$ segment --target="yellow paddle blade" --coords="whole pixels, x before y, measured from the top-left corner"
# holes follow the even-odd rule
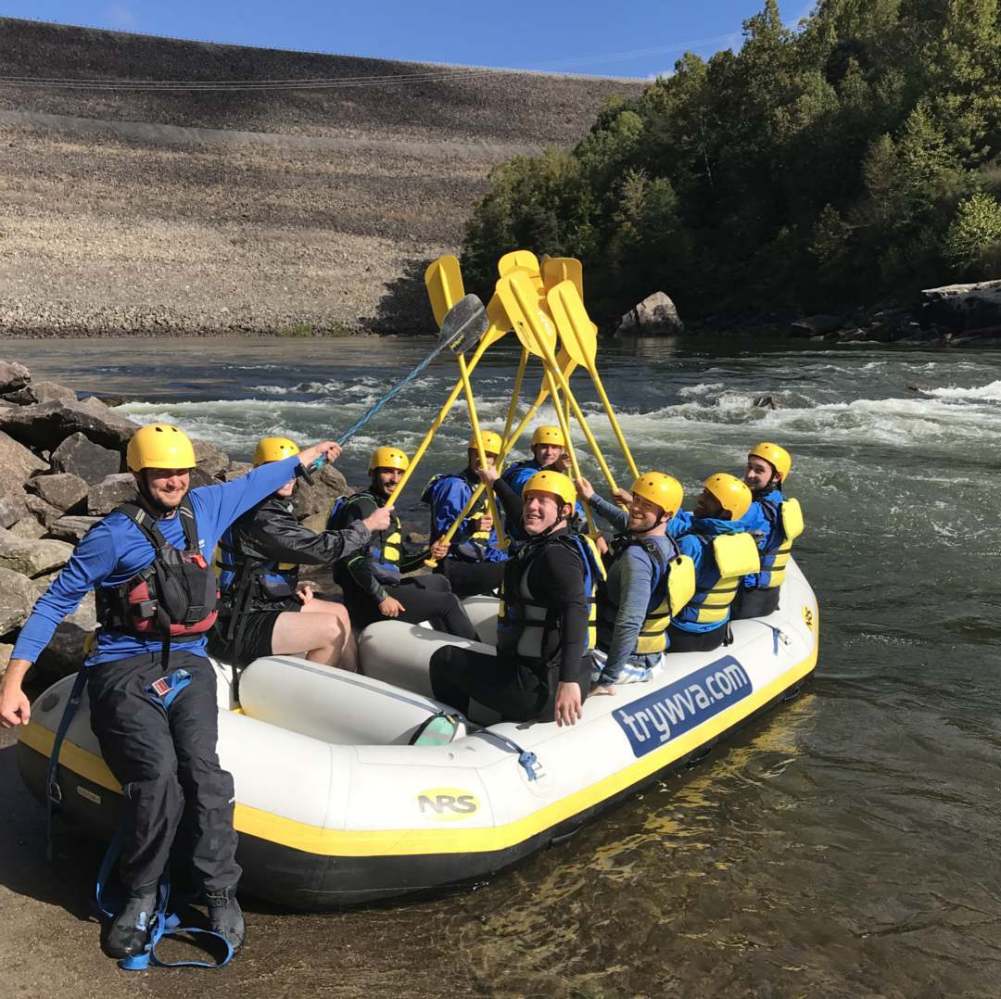
[[[512,271],[519,268],[537,276],[540,272],[539,260],[533,252],[526,250],[516,250],[505,254],[498,260],[498,268],[499,276],[504,277]]]
[[[568,280],[573,282],[582,301],[584,297],[583,292],[583,274],[581,261],[575,258],[563,257],[547,258],[542,261],[541,268],[541,275],[547,292],[563,281]]]
[[[597,347],[597,341],[594,325],[588,316],[575,284],[570,280],[564,280],[551,289],[547,296],[547,302],[562,344],[572,358],[589,369],[594,366]]]
[[[486,307],[489,324],[488,328],[481,339],[481,343],[489,346],[503,338],[513,327],[496,292],[491,298]]]
[[[539,298],[531,278],[524,271],[516,270],[498,280],[496,291],[519,342],[528,352],[545,360],[547,353],[551,355],[555,349],[557,336],[551,320],[544,314],[539,306]]]
[[[464,286],[458,259],[453,255],[443,255],[433,261],[426,269],[424,278],[434,316],[440,328],[448,311],[465,295]]]

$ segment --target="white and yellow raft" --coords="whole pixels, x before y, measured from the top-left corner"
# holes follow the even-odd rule
[[[367,629],[360,640],[364,676],[323,668],[293,656],[258,659],[241,675],[239,709],[233,701],[231,669],[217,663],[220,703],[219,756],[235,777],[243,888],[261,898],[296,909],[322,909],[411,893],[484,878],[564,836],[652,780],[695,759],[749,719],[797,693],[817,664],[819,614],[814,594],[796,564],[790,563],[778,611],[764,619],[734,622],[732,645],[707,653],[671,654],[653,682],[618,687],[615,696],[588,698],[579,724],[559,729],[554,723],[495,723],[475,706],[448,745],[410,745],[415,733],[445,707],[431,698],[427,663],[433,651],[453,638],[398,622],[382,622]],[[121,790],[100,756],[84,699],[61,751],[59,776],[67,818],[95,835],[111,837],[117,825]],[[39,696],[19,745],[20,769],[29,787],[44,801],[48,757],[73,681],[68,676]],[[467,603],[484,635],[497,602],[477,597]]]

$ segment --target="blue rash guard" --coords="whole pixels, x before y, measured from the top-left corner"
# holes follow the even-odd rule
[[[640,546],[632,545],[612,564],[606,583],[609,596],[618,609],[606,661],[596,682],[610,684],[623,680],[644,681],[650,679],[652,670],[660,660],[662,653],[647,655],[634,652],[642,626],[650,607],[654,582],[658,572],[649,554]],[[592,511],[603,518],[619,532],[628,530],[629,513],[595,493],[590,502]],[[681,538],[676,544],[682,554],[701,558],[702,547],[696,538],[690,535]],[[646,540],[660,547],[666,561],[674,556],[675,544],[666,537],[646,535]]]
[[[431,506],[431,540],[439,538],[447,532],[465,507],[480,480],[468,468],[461,473],[448,474],[435,477],[429,484],[421,498]],[[507,560],[508,553],[498,548],[496,531],[492,528],[487,540],[474,540],[472,536],[477,529],[477,518],[468,517],[457,532],[447,557],[469,562],[499,562]]]
[[[70,560],[35,605],[21,631],[11,657],[34,662],[47,645],[60,621],[74,612],[89,591],[100,586],[112,588],[126,582],[154,561],[155,551],[142,532],[126,515],[114,512],[93,527],[78,544]],[[210,562],[219,537],[238,517],[293,478],[300,463],[296,455],[277,462],[269,463],[230,483],[195,488],[189,492],[202,555]],[[96,648],[84,665],[93,666],[146,653],[159,654],[163,641],[101,628]],[[182,550],[185,546],[183,527],[178,515],[159,518],[156,525],[167,542]],[[206,635],[171,641],[171,648],[205,656]]]

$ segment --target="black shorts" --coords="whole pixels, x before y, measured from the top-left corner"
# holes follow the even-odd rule
[[[242,615],[231,647],[219,653],[219,658],[231,660],[230,664],[243,667],[248,665],[256,659],[272,655],[272,637],[276,621],[280,614],[288,612],[298,612],[301,608],[301,603],[280,609],[272,610],[252,611]]]

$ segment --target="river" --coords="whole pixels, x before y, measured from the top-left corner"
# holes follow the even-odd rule
[[[387,967],[417,961],[413,982],[440,982],[442,994],[639,995],[998,995],[1001,957],[999,641],[1001,606],[998,436],[1001,431],[1001,354],[968,350],[924,352],[866,346],[836,348],[733,338],[603,344],[598,363],[640,466],[672,471],[693,498],[700,479],[717,470],[739,470],[749,445],[764,438],[787,445],[796,459],[788,491],[803,503],[807,528],[795,551],[821,602],[820,666],[809,693],[751,727],[689,774],[665,782],[489,884],[443,898],[334,916],[250,915],[259,940],[280,934],[286,971],[281,994],[318,994],[314,957],[327,941],[353,940],[351,974],[359,992],[384,994]],[[279,433],[306,441],[337,434],[429,349],[430,342],[401,339],[183,339],[10,341],[3,353],[78,389],[142,398],[122,408],[134,420],[168,419],[246,460],[260,434]],[[339,462],[350,482],[363,482],[369,449],[384,442],[412,450],[456,375],[447,356],[363,430]],[[484,426],[500,430],[517,362],[516,346],[493,347],[473,377]],[[462,463],[469,421],[458,406],[415,481]],[[573,378],[599,441],[614,455],[614,441],[585,373]],[[416,487],[402,510],[423,521]],[[372,978],[359,946],[379,951]],[[770,395],[777,409],[754,405]]]

